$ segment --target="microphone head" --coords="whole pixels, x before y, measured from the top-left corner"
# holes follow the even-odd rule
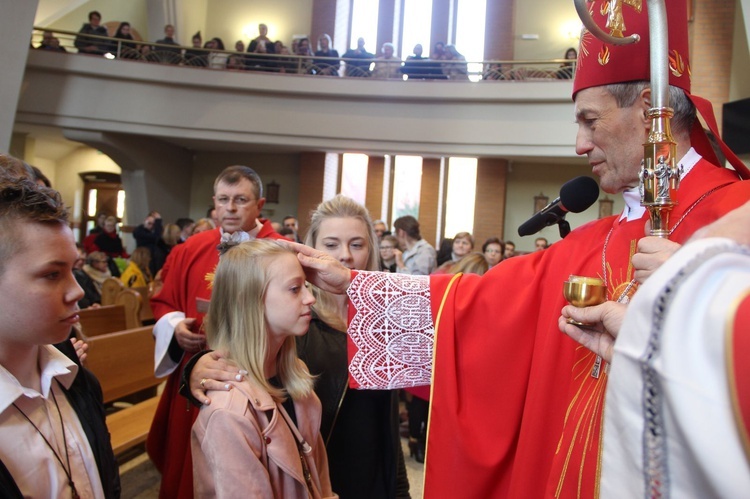
[[[579,213],[584,211],[594,204],[598,198],[599,194],[599,186],[593,178],[585,176],[579,176],[565,183],[560,190],[560,202],[567,212]]]

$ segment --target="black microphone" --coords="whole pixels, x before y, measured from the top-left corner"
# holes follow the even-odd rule
[[[560,190],[560,196],[546,206],[521,225],[518,229],[519,236],[525,236],[535,234],[545,227],[564,221],[565,214],[569,212],[578,213],[585,211],[599,198],[599,188],[593,177],[579,176],[565,183]]]

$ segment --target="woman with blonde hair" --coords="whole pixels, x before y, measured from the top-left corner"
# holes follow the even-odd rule
[[[214,223],[210,218],[200,218],[195,224],[191,232],[191,236],[205,231],[212,230],[216,227]]]
[[[305,285],[305,274],[293,251],[272,240],[257,239],[231,248],[222,256],[216,269],[211,302],[204,324],[208,343],[214,348],[223,350],[234,364],[247,372],[243,381],[230,381],[230,391],[209,391],[213,403],[202,408],[192,430],[192,450],[195,493],[197,497],[336,497],[331,490],[325,447],[320,433],[321,405],[313,390],[313,378],[296,354],[295,337],[307,334],[312,314],[311,307],[316,301]]]
[[[121,281],[128,287],[146,287],[152,280],[152,276],[149,267],[151,260],[151,251],[146,247],[137,247],[134,251],[126,268],[120,277]]]
[[[482,275],[489,269],[489,263],[483,253],[474,252],[462,258],[451,267],[449,272],[450,274],[465,273],[470,273]]]
[[[450,273],[451,267],[473,251],[475,242],[473,236],[468,232],[458,232],[452,240],[450,259],[441,264],[435,271],[435,273]]]
[[[297,353],[315,377],[315,391],[321,401],[323,410],[320,430],[326,444],[332,487],[342,498],[351,497],[409,498],[409,486],[399,434],[397,391],[349,390],[346,324],[347,305],[346,296],[330,294],[313,287],[313,293],[317,300],[313,307],[313,315],[307,335],[297,337]],[[352,199],[340,195],[320,204],[312,214],[305,243],[333,256],[348,268],[359,270],[379,270],[379,254],[377,241],[367,209]],[[197,361],[191,375],[186,366],[185,377],[193,396],[206,402],[199,380],[216,376],[217,370],[225,370],[227,365],[216,361],[220,356],[219,352],[204,356]],[[217,380],[205,380],[203,385],[223,391],[226,380],[234,379],[238,372],[234,371],[223,371]]]

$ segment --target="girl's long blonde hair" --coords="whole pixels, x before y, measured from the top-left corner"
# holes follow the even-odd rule
[[[313,392],[313,378],[297,358],[295,339],[291,336],[286,338],[277,356],[277,374],[284,388],[280,389],[272,386],[265,377],[264,367],[269,346],[264,304],[266,291],[269,280],[269,269],[278,256],[286,254],[295,255],[291,250],[272,240],[257,239],[233,247],[222,256],[215,272],[212,295],[208,313],[204,322],[208,343],[212,349],[221,349],[229,352],[229,356],[239,367],[247,370],[250,378],[263,388],[277,401],[283,401],[287,394],[293,398],[303,398]]]
[[[375,271],[380,270],[380,261],[378,245],[371,218],[367,209],[352,199],[341,195],[337,195],[331,199],[320,204],[311,214],[310,226],[305,239],[305,245],[315,248],[320,228],[323,221],[330,218],[354,218],[363,221],[367,230],[366,240],[368,247],[368,255],[367,268],[357,270],[366,270]],[[313,293],[316,299],[316,303],[313,308],[317,314],[326,324],[342,331],[346,331],[345,319],[338,317],[334,298],[328,293],[313,286]]]

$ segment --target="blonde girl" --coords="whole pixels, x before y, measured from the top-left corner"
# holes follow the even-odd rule
[[[297,359],[295,337],[307,334],[315,299],[305,285],[305,275],[294,253],[277,242],[260,239],[230,248],[222,257],[216,270],[210,308],[204,324],[209,345],[227,352],[230,360],[248,373],[242,381],[230,381],[231,391],[210,391],[211,404],[203,407],[193,428],[192,442],[195,497],[238,497],[311,498],[336,497],[331,490],[326,453],[320,433],[321,405],[313,390],[313,379],[303,362]]]

